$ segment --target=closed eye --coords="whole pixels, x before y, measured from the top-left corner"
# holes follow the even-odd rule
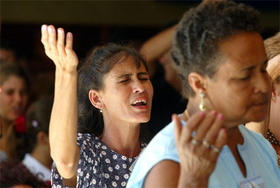
[[[243,78],[240,78],[240,80],[245,81],[250,79],[248,78],[252,77],[250,75]]]
[[[118,82],[122,83],[125,83],[129,81],[131,79],[127,78],[125,79],[123,79]]]
[[[138,79],[143,81],[150,80],[149,74],[146,72],[140,72],[142,73],[138,73]]]
[[[149,77],[142,77],[144,78],[139,78],[139,80],[146,81],[144,80],[149,80]]]

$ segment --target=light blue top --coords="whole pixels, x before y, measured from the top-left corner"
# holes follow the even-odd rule
[[[228,146],[224,146],[220,153],[216,167],[209,179],[209,187],[217,188],[232,187],[239,187],[240,182],[249,179],[254,179],[257,177],[261,178],[264,182],[264,187],[271,188],[277,187],[280,188],[280,171],[277,162],[277,156],[275,151],[271,145],[261,134],[250,131],[242,125],[240,125],[239,129],[244,138],[244,145],[238,145],[238,150],[246,166],[247,179],[243,175],[240,170],[238,165],[235,160],[233,155]],[[152,167],[161,161],[167,159],[179,162],[179,159],[176,147],[174,135],[174,123],[172,122],[156,135],[140,155],[127,185],[128,188],[142,187],[146,176]]]

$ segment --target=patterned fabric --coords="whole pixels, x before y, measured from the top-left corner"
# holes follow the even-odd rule
[[[121,155],[112,150],[107,146],[99,140],[100,139],[92,134],[84,133],[86,134],[78,133],[77,141],[80,148],[80,157],[78,169],[77,174],[77,186],[75,186],[79,188],[94,187],[103,187],[101,188],[110,187],[126,187],[127,182],[130,176],[132,170],[133,164],[136,158],[130,158]],[[65,187],[62,183],[62,179],[54,164],[52,171],[52,188],[58,188]],[[145,145],[140,146],[143,148]]]
[[[280,146],[279,142],[273,133],[268,129],[267,134],[266,132],[266,137],[269,142],[271,143],[275,150],[277,154],[278,158],[278,165],[280,168]]]
[[[268,129],[266,133],[266,137],[269,141],[271,144],[275,145],[280,146],[279,142],[273,133]]]

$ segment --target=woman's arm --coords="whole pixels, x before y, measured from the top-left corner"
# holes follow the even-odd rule
[[[73,42],[73,37],[71,33],[67,33],[65,43],[65,34],[62,28],[56,30],[53,26],[42,25],[42,36],[41,40],[44,46],[46,55],[54,62],[56,67],[55,80],[55,86],[54,101],[51,114],[49,130],[49,137],[50,141],[51,155],[61,176],[64,178],[70,178],[76,175],[79,158],[79,149],[76,142],[77,132],[77,121],[78,117],[77,110],[77,83],[78,75],[77,71],[78,59],[72,48]]]
[[[158,59],[170,50],[172,43],[173,35],[177,25],[175,25],[159,33],[148,40],[143,44],[140,50],[140,53],[144,56],[146,60],[148,65],[149,71],[151,74],[151,76],[154,72],[156,59],[157,60]]]

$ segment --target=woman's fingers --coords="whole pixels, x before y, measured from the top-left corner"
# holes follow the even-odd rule
[[[46,26],[45,24],[41,26],[41,41],[44,45],[46,42],[48,37],[47,28],[47,24]]]
[[[206,114],[205,118],[203,120],[197,128],[196,130],[195,139],[196,139],[202,142],[202,141],[207,133],[208,131],[211,127],[216,118],[216,116],[217,112],[213,111],[211,112]]]
[[[213,113],[211,113],[212,118],[213,116],[213,121],[211,122],[209,128],[205,130],[201,130],[204,131],[204,134],[199,134],[204,136],[201,138],[200,138],[202,141],[202,148],[201,146],[199,150],[198,148],[198,153],[202,154],[201,155],[205,154],[208,155],[210,148],[211,150],[211,145],[213,145],[214,144],[218,134],[223,124],[223,115],[221,114],[216,115]]]
[[[177,115],[172,117],[175,123],[175,137],[178,148],[178,144],[179,145],[189,151],[185,152],[190,152],[198,156],[203,157],[203,156],[207,158],[211,161],[215,161],[218,156],[220,150],[226,143],[226,136],[225,131],[222,127],[223,123],[223,115],[215,112],[211,112],[206,114],[203,111],[194,115],[187,121],[187,125],[182,127],[181,123]],[[192,135],[195,130],[195,136]],[[213,154],[209,156],[209,152]]]
[[[56,44],[57,46],[56,39],[56,31],[54,27],[55,26],[50,25],[49,27],[48,25],[48,40],[50,49],[54,52],[57,51],[57,47]]]
[[[226,130],[225,128],[221,128],[219,131],[217,138],[215,141],[215,142],[211,147],[210,157],[211,157],[215,160],[216,160],[218,156],[224,145],[226,145],[227,141],[227,137]]]
[[[206,140],[209,144],[213,144],[215,143],[215,139],[216,139],[219,132],[222,127],[223,123],[223,116],[222,114],[218,114],[214,122],[213,123],[213,124],[207,132],[207,133],[205,137],[205,142]]]
[[[67,55],[68,53],[72,52],[73,44],[73,34],[70,32],[68,32],[66,38],[66,49],[65,47],[66,51]]]
[[[172,116],[172,120],[173,120],[175,124],[174,128],[175,130],[175,139],[178,146],[179,144],[183,145],[183,146],[188,144],[192,137],[192,133],[195,128],[199,125],[199,122],[201,122],[205,115],[205,113],[203,112],[199,112],[194,115],[188,120],[187,125],[183,127],[180,118],[179,119],[178,115],[174,114]]]
[[[205,112],[199,112],[197,113],[191,117],[190,118],[187,122],[186,125],[187,123],[187,125],[183,127],[182,134],[182,139],[181,137],[182,142],[186,143],[184,144],[189,144],[192,139],[192,134],[195,129],[199,126],[200,126],[200,124],[205,117]]]
[[[48,38],[47,25],[42,25],[41,30],[41,41],[43,44],[46,51],[49,47],[48,42]]]
[[[78,59],[77,55],[76,54],[72,48],[73,46],[73,37],[72,33],[67,33],[66,40],[65,37],[65,33],[63,28],[58,28],[57,31],[53,25],[48,26],[43,24],[42,29],[42,35],[41,40],[45,48],[45,52],[49,58],[53,61],[56,66],[57,69],[60,69],[64,71],[72,73],[73,71],[77,71]]]
[[[175,139],[177,147],[178,146],[181,136],[182,128],[182,124],[177,114],[173,114],[172,116],[172,120],[173,120],[175,124],[174,127]]]
[[[66,55],[65,54],[65,34],[63,29],[62,28],[58,28],[57,31],[57,49],[59,53],[60,54]]]

